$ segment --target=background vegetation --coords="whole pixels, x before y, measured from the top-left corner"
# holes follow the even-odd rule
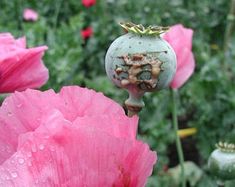
[[[132,0],[98,0],[94,6],[87,8],[82,5],[81,1],[75,0],[11,0],[0,0],[0,32],[10,32],[17,37],[25,35],[29,46],[47,45],[49,48],[45,55],[44,61],[50,71],[50,79],[43,89],[53,88],[58,91],[62,86],[71,84],[89,87],[101,92],[122,104],[128,95],[124,92],[113,86],[107,78],[104,69],[104,58],[106,50],[114,39],[124,33],[117,23],[121,21],[130,21],[147,25],[173,25],[179,23],[194,30],[193,50],[196,61],[196,69],[194,74],[191,78],[179,91],[180,103],[179,122],[180,128],[197,127],[197,134],[182,140],[186,159],[194,161],[203,171],[203,177],[197,181],[192,175],[189,180],[196,180],[195,185],[191,182],[191,186],[204,187],[215,187],[214,180],[207,170],[207,160],[209,155],[214,148],[215,143],[220,140],[224,141],[235,142],[235,89],[234,85],[235,77],[235,67],[234,63],[235,53],[235,36],[230,34],[226,31],[227,25],[233,21],[235,17],[228,16],[230,5],[229,0],[205,0],[201,1],[193,0],[144,0],[140,1]],[[146,106],[140,114],[139,138],[143,139],[148,142],[152,149],[157,151],[159,161],[149,182],[148,186],[170,186],[170,175],[166,168],[176,166],[178,160],[174,145],[174,135],[172,131],[171,116],[171,102],[169,89],[156,93],[149,93],[145,98]],[[38,12],[40,16],[39,20],[35,22],[23,22],[22,13],[25,8],[32,8]],[[90,25],[93,29],[93,35],[85,41],[81,36],[80,31]]]

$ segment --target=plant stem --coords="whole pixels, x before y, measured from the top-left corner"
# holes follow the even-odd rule
[[[227,16],[227,22],[225,30],[224,41],[223,52],[224,50],[224,58],[223,62],[224,68],[227,72],[228,70],[228,66],[227,61],[229,58],[230,54],[230,50],[231,38],[233,34],[235,18],[235,0],[231,0],[230,5],[230,10]]]
[[[225,29],[224,44],[224,53],[228,53],[227,52],[229,49],[230,40],[231,38],[234,26],[235,18],[235,0],[231,0],[230,6],[230,10],[228,15],[227,16],[227,24]]]
[[[181,170],[181,185],[182,187],[186,187],[186,182],[184,170],[184,157],[181,142],[180,138],[177,132],[178,132],[178,126],[177,109],[177,98],[176,100],[177,93],[177,89],[171,89],[172,103],[172,112],[173,122],[174,132],[175,130],[176,143],[177,151],[180,164]]]
[[[61,0],[57,2],[55,6],[56,6],[55,14],[54,17],[54,21],[53,26],[54,30],[56,30],[58,19],[58,18],[62,4],[63,0]]]

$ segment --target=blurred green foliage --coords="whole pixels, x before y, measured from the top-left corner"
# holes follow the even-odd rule
[[[60,0],[0,0],[0,32],[10,32],[17,37],[25,35],[29,46],[47,45],[49,48],[43,59],[50,71],[50,79],[43,89],[51,88],[58,90],[63,86],[72,84],[89,87],[102,92],[122,104],[128,95],[124,92],[113,86],[106,77],[104,67],[104,58],[106,50],[114,39],[124,33],[117,23],[121,21],[130,21],[147,25],[172,25],[179,23],[194,30],[193,49],[197,66],[194,74],[190,79],[179,91],[179,124],[181,128],[190,127],[197,127],[198,133],[192,139],[200,156],[198,164],[206,173],[196,186],[216,186],[207,169],[206,164],[208,156],[214,148],[214,144],[220,140],[235,142],[235,90],[234,86],[235,76],[235,67],[234,63],[235,55],[235,35],[230,38],[228,54],[225,59],[223,48],[225,29],[228,22],[227,17],[230,8],[229,1],[223,0],[206,0],[202,1],[192,0],[171,0],[167,1],[161,0],[144,0],[140,1],[132,0],[100,0],[92,7],[86,8],[77,0],[64,1]],[[158,93],[147,94],[144,99],[146,104],[140,115],[139,137],[149,143],[152,149],[158,151],[158,163],[150,180],[148,186],[170,186],[169,175],[164,174],[163,168],[171,162],[172,156],[168,154],[170,145],[174,144],[174,136],[171,121],[171,100],[169,90],[165,90]],[[39,13],[40,19],[35,22],[23,22],[22,13],[25,8],[33,8]],[[92,26],[94,33],[92,37],[85,41],[81,38],[80,31],[87,26]],[[186,149],[185,155],[189,154]]]

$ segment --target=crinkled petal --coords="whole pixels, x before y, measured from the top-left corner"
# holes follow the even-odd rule
[[[0,147],[1,145],[0,154],[0,163],[1,163],[16,151],[16,148],[18,144],[18,139],[19,135],[27,132],[32,131],[35,129],[43,122],[42,119],[45,116],[50,115],[50,111],[54,110],[56,105],[60,102],[60,98],[51,90],[44,92],[33,90],[28,89],[27,91],[21,92],[17,92],[13,94],[9,97],[5,99],[0,109]]]
[[[106,97],[101,93],[98,93],[92,90],[90,90],[86,88],[82,88],[74,86],[70,86],[66,87],[63,87],[59,94],[63,100],[64,104],[60,109],[65,116],[65,118],[71,121],[75,120],[77,116],[90,116],[102,114],[114,114],[118,115],[120,114],[124,115],[124,111],[121,106],[112,100]]]
[[[138,121],[138,117],[136,116],[130,118],[125,115],[108,115],[102,114],[104,115],[92,116],[79,117],[73,122],[78,126],[89,126],[93,128],[96,128],[109,134],[116,137],[123,138],[127,138],[134,139],[136,138],[136,134]]]
[[[50,111],[59,110],[66,120],[73,122],[75,120],[79,121],[79,123],[84,124],[89,121],[100,121],[95,126],[103,129],[113,135],[134,138],[135,138],[138,119],[136,117],[132,118],[125,117],[124,110],[116,103],[102,94],[85,88],[81,88],[77,86],[69,86],[63,88],[60,93],[57,94],[51,90],[43,92],[29,89],[23,92],[17,92],[5,99],[0,109],[0,163],[7,159],[16,149],[19,135],[30,131],[34,131],[43,121],[44,116],[50,115]],[[89,120],[88,116],[93,116]],[[81,120],[77,118],[81,116]]]
[[[150,150],[146,144],[125,138],[118,138],[110,135],[105,132],[87,125],[80,126],[72,124],[63,118],[63,115],[58,113],[53,115],[46,123],[38,128],[35,132],[31,133],[25,134],[22,142],[17,151],[10,159],[3,163],[0,169],[0,184],[4,186],[75,186],[99,187],[110,186],[119,186],[142,187],[146,183],[147,177],[151,174],[153,165],[156,161],[156,154]]]

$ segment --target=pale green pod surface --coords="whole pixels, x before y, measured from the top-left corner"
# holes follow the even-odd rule
[[[231,180],[235,179],[235,152],[229,152],[223,151],[219,149],[217,149],[213,151],[210,157],[208,162],[208,166],[212,174],[217,177],[221,180]]]
[[[160,90],[167,87],[171,82],[176,71],[176,56],[173,49],[171,47],[167,42],[158,36],[139,35],[134,33],[128,33],[122,36],[121,36],[114,41],[109,48],[106,54],[105,61],[105,66],[107,75],[111,79],[113,83],[119,87],[125,88],[129,90],[142,91],[144,92]]]

